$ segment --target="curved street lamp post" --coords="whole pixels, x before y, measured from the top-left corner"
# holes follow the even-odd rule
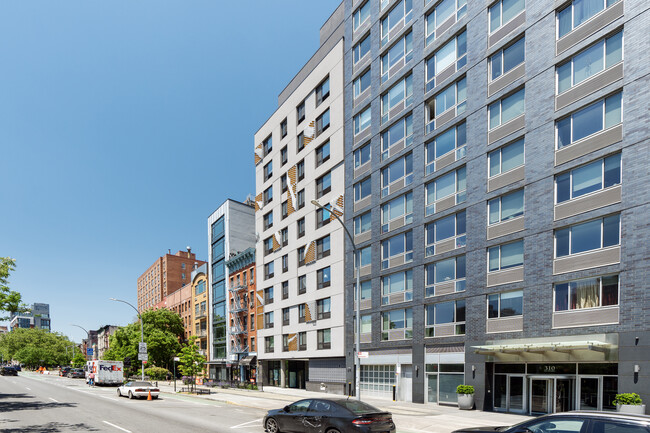
[[[136,312],[140,320],[141,326],[141,343],[144,343],[143,325],[143,321],[139,311],[130,303],[126,301],[114,298],[110,298],[111,301],[121,302],[126,304],[132,307]],[[144,361],[140,361],[142,362],[141,376],[141,380],[144,381]]]
[[[83,330],[87,333],[87,339],[88,343],[92,345],[92,340],[91,342],[89,331],[79,325],[74,324],[70,324],[70,326],[78,327],[79,328]],[[84,356],[86,359],[86,361],[88,357],[86,352],[84,355]],[[74,358],[74,353],[73,356]]]
[[[312,200],[311,203],[318,208],[328,212],[335,217],[342,226],[352,246],[355,259],[356,271],[356,279],[355,296],[356,300],[355,305],[355,319],[356,317],[355,336],[355,395],[357,400],[360,400],[360,360],[359,356],[360,348],[360,330],[361,326],[360,321],[360,257],[358,257],[358,250],[351,234],[341,219],[330,209],[328,209],[323,206],[316,200]]]

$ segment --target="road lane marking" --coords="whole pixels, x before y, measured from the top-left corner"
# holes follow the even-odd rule
[[[26,388],[26,389],[31,391],[31,388],[27,387]]]
[[[103,422],[111,426],[127,433],[131,433],[131,431],[118,426],[109,422],[104,420]]]
[[[235,426],[232,426],[229,428],[234,429],[239,428],[247,425],[250,424],[259,422],[263,420],[263,418],[260,418],[258,419],[240,424]]]
[[[49,397],[51,398],[48,398],[54,402],[59,403],[58,401],[53,398]]]

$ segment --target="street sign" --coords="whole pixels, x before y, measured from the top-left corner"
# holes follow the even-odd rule
[[[139,345],[139,353],[143,353],[146,354],[147,352],[147,344],[143,342],[140,342]]]
[[[145,353],[139,353],[138,356],[138,360],[144,361],[148,361],[148,355]]]
[[[367,352],[358,352],[358,358],[367,358],[369,357],[369,353]]]
[[[93,354],[93,348],[87,348],[87,356],[92,356]]]
[[[175,357],[172,359],[176,362],[179,362],[180,360],[180,358],[179,357]]]

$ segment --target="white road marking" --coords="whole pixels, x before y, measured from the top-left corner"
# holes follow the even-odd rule
[[[51,398],[48,398],[54,402],[59,403],[58,401],[53,398],[49,397]]]
[[[109,422],[104,420],[103,422],[111,426],[127,433],[131,433],[132,432],[128,430],[118,426]]]
[[[27,387],[26,388],[26,389],[31,391],[31,388]]]
[[[260,418],[258,419],[240,424],[235,426],[232,426],[229,428],[234,429],[239,428],[247,425],[250,424],[259,422],[263,420],[263,418]]]

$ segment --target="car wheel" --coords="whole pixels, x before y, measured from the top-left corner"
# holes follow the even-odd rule
[[[327,433],[339,433],[341,432],[337,429],[331,429],[327,430]]]
[[[120,389],[118,387],[117,392],[117,396],[120,397],[122,396]]]
[[[158,399],[158,396],[152,396],[152,399]]]
[[[134,396],[130,390],[128,394],[129,399],[134,399]]]
[[[265,428],[267,432],[272,433],[280,433],[279,427],[277,421],[273,418],[268,418],[265,423]]]

